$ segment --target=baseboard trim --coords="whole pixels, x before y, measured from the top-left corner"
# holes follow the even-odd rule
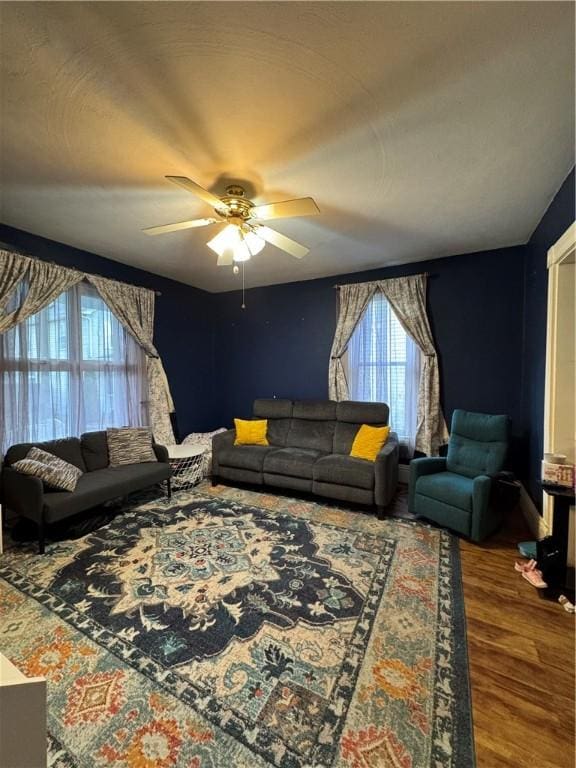
[[[410,464],[398,464],[398,482],[405,484],[409,484]]]
[[[549,529],[544,519],[539,513],[532,499],[522,484],[519,505],[528,526],[534,538],[538,540],[543,538],[549,534]]]

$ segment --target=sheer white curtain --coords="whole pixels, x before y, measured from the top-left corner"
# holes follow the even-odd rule
[[[385,296],[378,292],[371,300],[350,340],[347,352],[347,377],[349,384],[350,398],[354,400],[385,402],[390,406],[390,425],[398,435],[401,444],[405,445],[411,456],[414,451],[417,426],[418,395],[421,355],[419,348],[403,329]]]
[[[148,424],[146,357],[142,349],[116,318],[93,286],[83,281],[62,294],[47,307],[0,336],[0,449],[3,453],[13,443],[59,438],[114,426],[142,426]],[[25,286],[21,285],[13,295],[7,309],[18,304]]]

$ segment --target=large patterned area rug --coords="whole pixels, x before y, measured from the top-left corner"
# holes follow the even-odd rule
[[[23,544],[9,550],[0,561],[0,649],[27,675],[48,679],[49,764],[55,768],[262,768],[269,765],[279,768],[468,768],[474,765],[463,605],[457,540],[441,530],[396,519],[379,521],[371,515],[256,492],[205,488],[133,506],[104,527],[76,541],[52,543],[43,558]]]

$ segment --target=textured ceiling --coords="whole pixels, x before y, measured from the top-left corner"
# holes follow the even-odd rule
[[[183,231],[150,238],[140,232],[145,227],[212,214],[209,207],[162,179],[166,174],[185,175],[221,193],[223,176],[250,180],[258,203],[312,195],[322,211],[318,218],[274,222],[275,228],[309,246],[310,254],[300,262],[269,245],[247,265],[246,285],[265,285],[524,243],[574,162],[574,4],[567,2],[362,3],[17,2],[0,4],[2,54],[1,219],[4,223],[212,291],[239,287],[230,268],[216,268],[215,255],[204,245],[216,228]]]

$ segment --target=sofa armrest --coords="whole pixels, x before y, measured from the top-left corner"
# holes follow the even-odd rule
[[[217,478],[219,469],[219,459],[220,451],[233,445],[235,440],[236,434],[235,429],[231,429],[224,432],[219,433],[213,436],[212,441],[212,476]]]
[[[153,443],[152,446],[158,462],[169,463],[169,457],[167,448],[163,445]]]
[[[409,512],[415,513],[414,505],[415,491],[417,481],[419,477],[446,471],[446,458],[440,457],[425,457],[423,458],[413,459],[410,463],[408,506]]]
[[[27,475],[9,467],[4,467],[2,471],[2,502],[10,510],[20,515],[39,523],[42,519],[42,513],[44,502],[43,482],[40,478]]]
[[[396,433],[391,432],[386,442],[378,454],[375,461],[375,487],[374,496],[375,504],[379,507],[385,507],[391,502],[396,492],[398,477],[399,449],[399,441]]]

